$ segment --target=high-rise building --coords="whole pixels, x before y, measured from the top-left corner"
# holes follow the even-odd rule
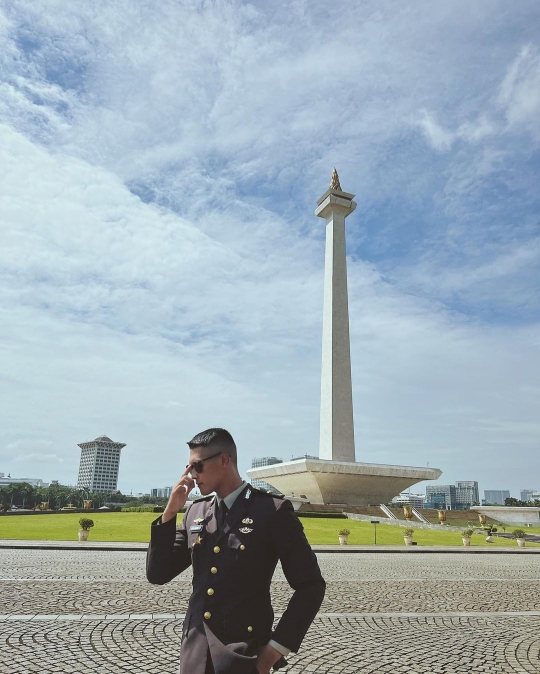
[[[486,504],[491,504],[504,505],[507,498],[510,498],[510,490],[484,490],[484,500]]]
[[[431,485],[426,487],[426,499],[424,507],[430,509],[435,509],[450,510],[456,508],[456,489],[454,485]]]
[[[281,458],[273,457],[264,457],[260,458],[256,458],[252,460],[252,468],[256,468],[282,463],[284,462]],[[276,494],[280,493],[273,486],[261,479],[252,479],[251,482],[255,488],[271,492]]]
[[[520,500],[524,502],[535,500],[535,496],[534,495],[538,493],[538,490],[526,489],[524,489],[520,491]]]
[[[157,498],[169,498],[171,494],[172,490],[172,487],[163,487],[161,488],[152,488],[151,491],[151,496]]]
[[[104,435],[94,440],[77,444],[81,449],[81,454],[77,487],[86,488],[91,491],[108,493],[117,490],[120,455],[121,448],[126,447],[125,443],[114,442],[108,437]]]
[[[464,508],[470,507],[476,504],[480,506],[480,500],[478,482],[474,481],[458,481],[455,483],[456,489],[456,502],[458,507],[461,506]]]

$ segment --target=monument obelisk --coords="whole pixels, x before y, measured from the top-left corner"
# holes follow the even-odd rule
[[[314,214],[326,220],[326,239],[323,320],[319,458],[327,460],[355,462],[355,452],[349,329],[345,220],[355,209],[357,204],[353,201],[354,195],[342,191],[336,169],[334,167],[330,187],[317,202],[318,206]]]
[[[329,188],[318,201],[315,215],[326,220],[326,238],[322,356],[319,458],[313,458],[306,453],[305,457],[278,464],[247,470],[248,477],[264,480],[286,495],[294,493],[298,496],[304,496],[311,504],[330,505],[334,504],[359,506],[388,503],[391,498],[420,481],[437,479],[441,474],[440,469],[356,462],[355,456],[348,303],[345,220],[355,209],[354,195],[342,191],[335,167]]]

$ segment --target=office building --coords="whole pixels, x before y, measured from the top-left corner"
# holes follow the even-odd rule
[[[398,506],[409,505],[417,509],[423,509],[425,502],[426,498],[423,494],[410,493],[406,492],[400,494],[392,499],[392,503],[398,505]]]
[[[45,488],[49,486],[49,484],[38,478],[29,478],[25,477],[19,478],[12,478],[9,473],[6,477],[5,474],[0,472],[0,487],[5,487],[11,484],[18,484],[25,483],[35,487],[41,487]]]
[[[77,486],[95,492],[109,493],[117,490],[120,456],[121,449],[126,446],[125,443],[114,442],[108,437],[104,435],[94,440],[77,444],[81,449],[81,454]]]
[[[480,505],[480,500],[478,482],[474,481],[458,481],[455,483],[456,489],[456,501],[457,509],[467,509],[474,505]]]
[[[484,500],[485,504],[504,505],[507,498],[510,498],[510,490],[484,490]]]
[[[538,490],[528,489],[524,489],[520,491],[520,500],[524,502],[534,501],[540,498],[540,494]]]
[[[424,507],[429,509],[450,510],[455,509],[456,505],[456,489],[454,485],[430,485],[426,487],[426,498]]]
[[[169,498],[171,494],[172,490],[172,485],[171,487],[153,488],[152,487],[150,496],[157,498]]]
[[[258,468],[276,464],[283,463],[282,459],[275,457],[263,457],[261,458],[256,458],[252,460],[252,468]],[[256,488],[273,493],[278,494],[281,493],[271,485],[264,480],[255,478],[251,480],[251,484]]]

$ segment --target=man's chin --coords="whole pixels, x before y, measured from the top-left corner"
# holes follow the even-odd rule
[[[202,496],[206,496],[213,492],[212,491],[212,490],[207,488],[203,485],[197,485],[198,489],[200,492]]]

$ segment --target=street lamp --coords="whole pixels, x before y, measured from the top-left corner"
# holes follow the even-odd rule
[[[380,521],[376,520],[369,521],[374,525],[374,543],[376,546],[377,542],[376,525],[379,524]]]

